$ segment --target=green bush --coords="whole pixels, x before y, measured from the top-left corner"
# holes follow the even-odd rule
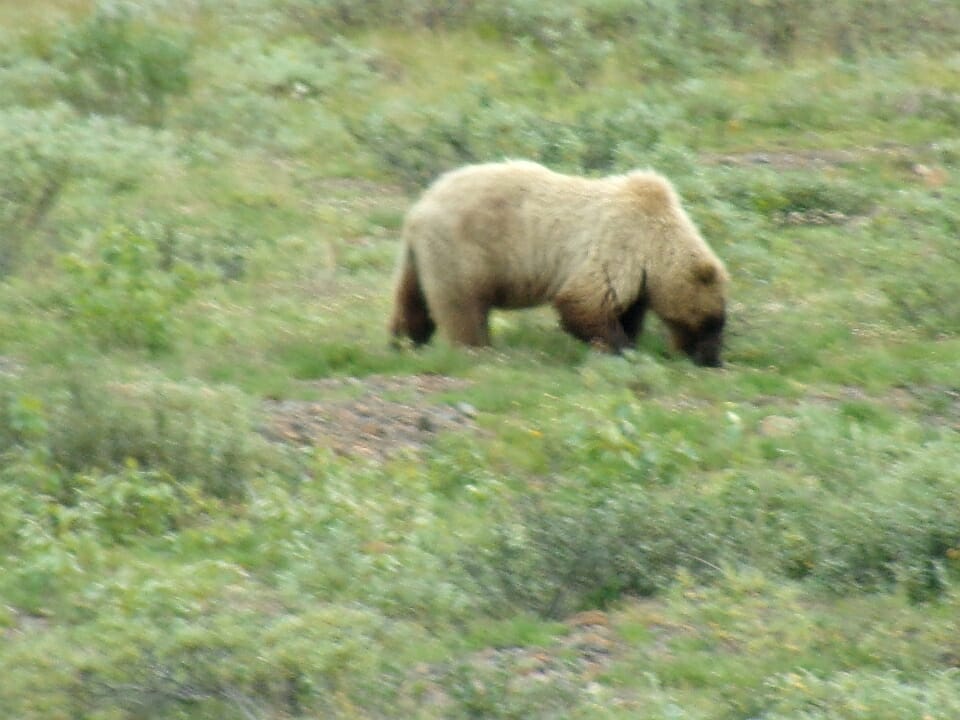
[[[366,49],[339,37],[321,44],[299,35],[270,43],[259,37],[238,40],[221,54],[203,55],[196,60],[197,72],[210,76],[210,84],[177,115],[177,123],[187,137],[183,154],[201,164],[237,159],[237,148],[267,151],[299,158],[308,153],[320,153],[325,157],[346,152],[351,143],[340,118],[344,106],[354,106],[356,98],[371,95],[379,78],[376,51]],[[229,57],[229,70],[224,70],[224,57]]]
[[[222,502],[237,503],[247,497],[253,481],[287,466],[286,455],[253,434],[251,409],[235,392],[215,392],[200,385],[107,380],[103,369],[81,366],[54,380],[29,374],[0,383],[0,497],[0,539],[12,554],[0,559],[0,598],[29,612],[49,612],[70,604],[90,573],[102,567],[108,547],[164,538],[197,522],[203,514]]]
[[[591,32],[588,26],[590,13],[572,3],[543,3],[536,0],[509,0],[509,2],[487,2],[480,5],[480,17],[505,37],[522,44],[526,43],[546,52],[550,63],[544,65],[544,71],[578,88],[586,87],[612,51],[612,45],[608,40]]]
[[[753,170],[749,173],[728,173],[725,179],[716,181],[718,194],[736,207],[759,214],[780,224],[819,224],[844,222],[853,217],[865,215],[873,206],[875,201],[870,191],[852,182],[841,180],[830,180],[800,172],[787,174]]]
[[[678,11],[684,21],[686,43],[698,46],[709,45],[708,35],[731,32],[740,37],[739,46],[742,52],[744,44],[753,44],[774,57],[789,57],[801,51],[821,51],[825,48],[844,56],[853,57],[859,53],[906,52],[921,46],[943,49],[960,26],[960,12],[952,3],[937,3],[919,14],[912,6],[892,0],[871,1],[849,0],[824,5],[808,0],[769,0],[747,3],[734,0],[707,2],[700,0],[683,0]],[[641,5],[657,7],[674,4],[657,0],[645,0]],[[736,45],[730,43],[728,50],[736,52]]]
[[[900,443],[892,443],[888,434],[857,422],[815,416],[808,418],[794,438],[774,440],[776,460],[768,473],[746,474],[726,482],[718,502],[723,521],[715,532],[741,546],[744,555],[763,565],[772,560],[771,569],[793,578],[807,578],[834,592],[891,590],[899,584],[913,600],[928,600],[947,591],[945,564],[948,550],[960,542],[960,515],[956,511],[956,453],[945,438],[920,445],[907,437]]]
[[[960,209],[941,198],[911,194],[904,198],[898,212],[904,216],[904,225],[897,228],[898,242],[879,245],[871,261],[882,273],[878,284],[889,305],[889,314],[895,324],[918,329],[925,336],[931,339],[944,338],[960,331],[960,280],[955,273],[945,271],[960,262],[960,247],[954,240],[960,233]],[[877,224],[881,226],[890,220],[880,219]]]
[[[591,705],[589,695],[583,692],[582,681],[565,678],[554,680],[548,677],[531,683],[524,678],[522,668],[510,667],[509,660],[491,661],[458,664],[443,673],[439,681],[449,699],[443,709],[444,717],[453,720],[468,720],[478,718],[510,720],[546,720],[559,717],[601,717]]]
[[[233,70],[238,85],[270,95],[300,99],[322,97],[333,92],[349,92],[365,94],[371,92],[370,81],[375,77],[374,62],[375,54],[361,49],[342,38],[337,38],[328,43],[320,45],[305,38],[292,38],[282,42],[265,43],[254,41],[234,46],[230,51],[237,56],[238,64]]]
[[[69,708],[73,717],[134,717],[146,719],[180,716],[201,719],[224,717],[342,717],[359,707],[388,715],[403,665],[405,646],[419,636],[408,628],[361,607],[323,604],[308,610],[291,609],[266,618],[260,609],[229,593],[243,577],[207,563],[195,563],[192,572],[233,584],[217,590],[176,571],[179,598],[166,597],[174,588],[162,578],[150,578],[134,567],[129,574],[141,586],[136,589],[117,583],[94,590],[102,614],[98,621],[7,648],[5,655],[7,675],[0,692],[0,706],[18,718],[50,718],[51,708]],[[248,602],[259,589],[247,584]],[[57,647],[56,662],[50,666],[52,648]],[[173,608],[163,605],[173,599]]]
[[[30,466],[55,473],[42,488],[62,502],[72,503],[86,483],[82,476],[93,473],[118,473],[117,484],[127,471],[156,473],[155,478],[171,477],[178,483],[195,486],[217,498],[245,497],[250,481],[282,456],[271,453],[263,440],[251,432],[254,423],[250,406],[234,392],[213,390],[195,384],[107,379],[105,370],[80,365],[47,387],[37,378],[22,378],[16,385],[4,384],[0,411],[0,438],[4,438],[12,454],[7,461],[22,463],[19,474],[27,478]]]
[[[168,98],[186,92],[189,85],[188,67],[191,55],[190,43],[184,34],[168,30],[135,15],[137,5],[100,3],[90,17],[76,26],[67,29],[53,49],[54,62],[63,74],[59,83],[61,94],[82,112],[122,116],[136,122],[159,125],[164,121]]]
[[[170,349],[174,333],[174,310],[187,301],[207,278],[194,267],[166,253],[155,237],[122,228],[103,232],[95,237],[86,252],[68,254],[63,263],[69,282],[62,293],[63,310],[70,323],[81,333],[90,337],[103,347],[119,346],[144,349],[154,352]]]
[[[495,525],[489,538],[460,554],[462,566],[484,592],[490,612],[499,613],[520,608],[547,618],[561,618],[580,609],[603,606],[625,594],[651,595],[669,586],[682,568],[702,578],[715,574],[723,552],[722,538],[715,534],[720,525],[711,516],[711,509],[697,498],[648,493],[638,486],[626,486],[611,494],[584,490],[566,497],[522,499],[515,515]]]
[[[8,37],[0,34],[0,107],[8,108],[16,106],[37,107],[47,103],[57,96],[59,84],[63,82],[62,73],[49,61],[28,54],[13,37]]]
[[[822,7],[811,0],[769,0],[760,2],[681,0],[582,0],[553,6],[532,0],[478,2],[475,17],[506,37],[530,40],[563,63],[563,58],[581,57],[585,70],[574,70],[572,78],[587,78],[605,51],[606,38],[632,39],[630,53],[643,76],[682,76],[698,68],[735,65],[754,50],[782,59],[799,52],[828,50],[847,57],[880,52],[905,52],[919,46],[945,49],[960,26],[960,11],[950,3],[939,3],[924,13],[916,13],[907,5],[891,0],[867,3],[860,0],[847,0]]]
[[[533,44],[557,59],[566,54],[572,61],[563,69],[572,71],[571,78],[592,73],[591,59],[604,56],[606,40],[630,38],[640,70],[662,73],[686,72],[697,66],[737,63],[754,49],[775,57],[788,57],[802,51],[830,51],[852,58],[861,54],[902,52],[914,49],[947,50],[960,25],[960,11],[950,2],[935,3],[918,14],[910,5],[891,0],[843,0],[825,6],[809,0],[769,0],[746,3],[736,0],[577,0],[556,5],[530,0],[372,0],[360,4],[346,0],[297,0],[282,4],[281,17],[294,28],[325,38],[371,28],[388,27],[447,29],[474,27],[510,40]],[[585,68],[578,68],[572,58],[580,56]]]
[[[845,671],[824,678],[808,672],[782,674],[771,681],[765,693],[768,701],[766,710],[761,716],[766,720],[789,720],[800,717],[811,720],[899,720],[905,717],[929,718],[950,717],[960,712],[960,691],[958,687],[956,670],[943,670],[927,674],[920,678],[911,678],[901,672],[877,670]]]
[[[714,477],[704,472],[712,464],[720,468],[747,451],[748,436],[718,431],[717,422],[697,429],[706,435],[713,426],[713,442],[683,443],[698,433],[668,433],[656,408],[647,408],[640,416],[622,412],[622,421],[605,423],[585,435],[565,432],[566,461],[580,480],[551,476],[550,491],[521,498],[493,527],[460,553],[461,568],[485,591],[488,611],[496,614],[521,608],[545,617],[560,617],[582,608],[601,607],[625,594],[654,595],[670,586],[680,570],[707,582],[722,569],[748,563],[790,579],[806,578],[835,593],[901,589],[915,602],[937,598],[948,590],[947,553],[960,545],[960,502],[953,465],[957,454],[945,438],[917,447],[910,437],[888,448],[889,432],[852,418],[828,418],[815,414],[802,421],[793,437],[770,442],[770,466]],[[677,422],[690,423],[689,417],[671,415]]]
[[[457,27],[473,16],[472,10],[475,0],[369,0],[360,4],[349,0],[295,0],[283,3],[283,10],[298,29],[304,29],[324,37],[362,28],[389,26],[438,28],[443,27]]]
[[[631,160],[656,146],[669,119],[639,101],[610,100],[601,97],[597,104],[583,110],[571,121],[550,120],[526,108],[493,100],[481,89],[468,96],[455,111],[411,111],[403,107],[387,114],[375,113],[350,128],[354,137],[372,153],[387,170],[410,187],[423,186],[444,171],[463,164],[518,157],[542,162],[557,169],[576,172],[601,173],[624,168],[624,158]]]
[[[0,112],[0,171],[5,179],[0,194],[0,277],[15,271],[27,256],[41,254],[41,250],[28,243],[46,226],[61,200],[73,187],[87,181],[97,183],[101,194],[112,195],[130,191],[162,161],[172,159],[172,144],[169,136],[142,128],[131,128],[120,120],[98,117],[80,118],[62,104],[41,110],[14,108]]]
[[[165,474],[151,471],[140,471],[132,461],[123,471],[106,475],[90,476],[77,476],[72,480],[77,496],[77,509],[95,523],[102,535],[114,542],[122,542],[145,536],[159,536],[176,528],[181,520],[187,516],[190,503],[184,502],[173,479]]]

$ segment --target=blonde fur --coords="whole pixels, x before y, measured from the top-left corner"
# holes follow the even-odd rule
[[[578,337],[619,350],[635,338],[623,314],[636,310],[640,317],[647,306],[669,324],[695,329],[704,318],[724,316],[727,276],[723,265],[702,238],[666,178],[650,171],[593,179],[558,174],[532,162],[513,161],[464,167],[441,176],[409,211],[404,224],[396,308],[391,325],[394,335],[411,335],[411,298],[423,297],[427,314],[451,342],[479,345],[488,344],[487,315],[491,308],[520,308],[552,303],[560,313],[564,328]]]

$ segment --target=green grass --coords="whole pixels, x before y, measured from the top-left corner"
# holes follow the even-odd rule
[[[952,718],[958,715],[960,536],[960,256],[958,15],[953,5],[841,2],[825,13],[801,2],[751,4],[614,0],[372,3],[253,0],[214,10],[189,2],[92,3],[46,0],[0,8],[0,499],[0,716],[27,720],[161,718],[675,718],[741,720]],[[495,313],[492,349],[391,349],[386,330],[402,215],[424,183],[450,166],[522,156],[591,176],[650,165],[668,175],[733,278],[725,370],[705,371],[672,354],[655,318],[632,353],[601,355],[561,333],[551,310]],[[265,400],[362,405],[367,386],[398,406],[466,409],[461,427],[376,460],[267,440]],[[415,375],[457,378],[437,393],[420,393]]]

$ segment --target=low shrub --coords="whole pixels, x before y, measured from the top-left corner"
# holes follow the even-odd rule
[[[550,62],[544,66],[544,71],[575,87],[586,87],[613,49],[612,44],[601,35],[591,32],[589,12],[575,4],[548,4],[532,0],[512,0],[508,2],[488,2],[480,4],[480,18],[505,38],[523,44],[528,44],[545,52]]]
[[[56,98],[63,76],[60,70],[47,60],[29,54],[14,38],[0,34],[0,107],[10,108],[15,106],[38,107],[50,102]]]
[[[547,618],[562,618],[577,610],[604,605],[626,594],[650,595],[666,588],[683,568],[700,577],[716,574],[723,540],[714,533],[719,527],[707,507],[695,499],[651,494],[636,486],[620,488],[615,494],[583,492],[573,497],[532,498],[519,501],[516,514],[494,525],[490,537],[459,556],[464,570],[482,588],[491,612],[498,613],[519,607]]]
[[[482,89],[466,97],[457,111],[413,111],[403,108],[386,114],[374,113],[349,127],[354,137],[371,152],[388,171],[410,187],[422,187],[442,172],[463,164],[511,158],[531,159],[561,170],[576,172],[603,173],[622,168],[623,158],[633,158],[656,146],[668,120],[640,101],[604,103],[582,110],[573,121],[549,120],[530,110],[493,100]]]
[[[887,229],[890,218],[878,220],[879,230],[887,234],[894,230],[899,238],[896,243],[877,243],[877,250],[873,255],[873,263],[882,268],[878,286],[889,304],[888,315],[894,324],[917,329],[930,339],[945,338],[960,331],[960,279],[952,270],[960,261],[960,248],[954,240],[960,233],[960,208],[938,197],[911,194],[902,198],[898,212],[903,218],[902,222]]]
[[[295,0],[283,3],[284,13],[301,29],[307,29],[312,33],[326,37],[360,29],[386,25],[411,28],[420,27],[434,28],[441,27],[451,28],[459,26],[474,15],[473,8],[477,0],[372,0],[362,3],[357,3],[350,0]]]
[[[168,98],[186,92],[189,86],[190,41],[183,33],[171,31],[135,14],[138,5],[128,4],[100,3],[88,18],[75,26],[67,28],[53,49],[54,62],[63,75],[59,83],[61,94],[82,112],[122,116],[133,121],[159,126],[164,121]]]
[[[64,105],[56,105],[43,109],[12,108],[0,111],[0,171],[5,179],[0,194],[0,276],[7,275],[18,269],[27,256],[40,254],[43,249],[33,247],[29,243],[48,222],[63,197],[73,186],[86,181],[98,183],[102,194],[110,195],[128,192],[162,163],[172,159],[172,141],[167,135],[144,128],[135,128],[115,119],[99,117],[81,118]]]
[[[138,717],[147,720],[181,715],[193,718],[309,716],[340,717],[361,706],[367,713],[376,707],[387,717],[402,665],[404,648],[411,640],[410,630],[361,607],[319,604],[314,610],[281,612],[265,617],[260,609],[241,607],[226,593],[202,596],[211,603],[206,613],[182,597],[180,611],[156,619],[121,604],[122,597],[100,591],[101,608],[108,607],[98,621],[6,649],[9,674],[0,691],[0,705],[19,718],[44,718],[51,707],[70,708],[75,717]],[[149,604],[164,600],[166,584],[140,575],[142,600]],[[177,575],[181,594],[191,592],[191,579]],[[52,648],[57,647],[55,668],[46,668]],[[195,567],[196,572],[210,572],[206,567]]]
[[[889,448],[889,429],[870,427],[853,418],[838,418],[821,432],[812,424],[824,419],[801,421],[794,437],[777,439],[771,467],[745,469],[733,476],[698,473],[697,466],[709,460],[722,465],[724,459],[703,448],[701,457],[671,456],[672,440],[658,450],[655,442],[639,442],[636,430],[626,439],[613,423],[575,441],[575,457],[566,458],[580,480],[551,476],[548,490],[521,498],[459,555],[461,568],[482,588],[489,612],[496,614],[520,608],[553,619],[584,608],[600,607],[624,595],[651,595],[667,589],[681,571],[708,582],[723,568],[751,565],[790,579],[807,579],[834,593],[889,591],[899,586],[915,602],[939,597],[949,588],[949,562],[960,545],[960,500],[952,468],[957,453],[944,438],[917,448],[910,437]],[[743,454],[751,438],[740,434],[726,450],[726,456]],[[822,438],[832,438],[837,448],[822,449]]]
[[[208,277],[191,265],[174,256],[169,242],[162,247],[157,236],[124,228],[102,232],[93,237],[86,251],[69,254],[63,262],[68,282],[61,295],[62,309],[68,320],[80,333],[93,339],[102,347],[120,346],[157,352],[169,349],[172,343],[175,308],[185,303]]]
[[[227,499],[244,497],[250,481],[279,459],[253,430],[254,422],[251,407],[237,392],[212,390],[199,384],[110,379],[105,369],[80,365],[63,374],[55,383],[46,383],[41,377],[21,378],[15,383],[4,384],[0,398],[0,437],[5,438],[11,460],[28,461],[53,473],[53,484],[42,488],[63,503],[73,503],[86,483],[83,474],[118,473],[117,483],[127,471],[156,473],[152,482],[168,477],[178,484],[194,485],[214,497]]]
[[[275,96],[302,99],[324,96],[335,91],[370,93],[370,80],[376,77],[375,64],[376,54],[369,50],[363,50],[340,37],[321,45],[304,38],[292,38],[284,42],[267,44],[253,40],[230,49],[239,62],[233,69],[236,85]]]
[[[729,173],[725,181],[717,183],[717,189],[721,196],[736,207],[756,213],[780,224],[813,224],[842,223],[853,217],[864,215],[873,207],[875,200],[870,191],[848,181],[827,179],[811,176],[801,172],[789,174],[766,171],[754,171],[748,174]]]
[[[960,712],[960,692],[955,669],[928,673],[920,678],[909,678],[900,672],[878,669],[839,672],[823,678],[814,673],[796,672],[782,674],[771,680],[765,691],[767,709],[761,716],[770,720],[785,720],[798,717],[821,720],[898,720],[906,716],[925,717],[949,717]]]

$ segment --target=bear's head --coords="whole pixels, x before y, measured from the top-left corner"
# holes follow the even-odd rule
[[[670,331],[672,342],[676,349],[684,353],[700,366],[722,367],[721,353],[726,315],[726,297],[727,275],[723,265],[715,257],[704,257],[682,271],[679,277],[673,276],[651,296],[652,307]]]
[[[624,186],[629,194],[632,223],[624,222],[622,227],[640,228],[644,288],[641,292],[650,307],[667,326],[674,346],[702,366],[718,367],[722,365],[721,358],[723,331],[726,318],[726,290],[728,278],[723,264],[706,243],[692,221],[683,209],[679,198],[670,183],[660,175],[646,171],[637,171],[627,176]]]

